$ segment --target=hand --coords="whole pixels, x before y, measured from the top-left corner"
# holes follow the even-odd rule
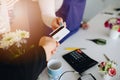
[[[56,51],[57,46],[58,48],[59,43],[54,40],[53,38],[44,36],[44,37],[41,38],[39,42],[39,45],[43,47],[45,49],[47,60],[47,62]]]
[[[60,27],[61,24],[63,24],[63,19],[60,17],[58,17],[54,19],[53,20],[51,25],[53,30],[54,30],[59,27]]]

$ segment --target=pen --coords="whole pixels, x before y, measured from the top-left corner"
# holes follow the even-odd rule
[[[104,14],[113,15],[113,13],[109,12],[104,12]]]
[[[105,57],[107,61],[111,61],[107,56],[105,53],[104,56]],[[117,63],[113,61],[112,62],[117,65]]]
[[[66,48],[65,49],[65,50],[72,51],[77,49],[81,49],[82,50],[86,48],[80,48],[72,47],[68,47]]]
[[[109,60],[110,62],[110,60],[106,55],[105,53],[104,56],[108,62]]]

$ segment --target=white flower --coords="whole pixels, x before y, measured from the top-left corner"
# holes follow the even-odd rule
[[[111,18],[109,21],[109,23],[116,24],[117,20],[116,18]]]
[[[0,41],[0,48],[8,50],[11,50],[9,51],[15,53],[13,52],[17,53],[21,53],[19,54],[24,53],[25,53],[24,49],[25,51],[25,46],[27,42],[27,40],[25,39],[29,38],[30,35],[29,32],[22,30],[15,30],[17,31],[13,32],[6,33],[2,35],[2,39]]]
[[[16,33],[18,37],[23,38],[29,38],[30,35],[29,32],[22,30],[16,30]]]
[[[1,47],[5,49],[7,49],[8,48],[16,42],[15,39],[15,35],[12,31],[11,33],[6,33],[1,37],[3,37],[0,42]]]

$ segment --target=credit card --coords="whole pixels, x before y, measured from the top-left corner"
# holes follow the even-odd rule
[[[59,42],[61,40],[70,32],[66,27],[62,26],[58,28],[49,34],[49,35],[57,41]]]

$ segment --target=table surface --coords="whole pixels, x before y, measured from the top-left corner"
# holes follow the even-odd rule
[[[99,62],[104,61],[106,60],[104,56],[102,55],[106,54],[110,59],[115,61],[118,65],[117,66],[117,75],[113,78],[111,79],[114,80],[120,80],[120,60],[119,62],[120,54],[120,38],[116,39],[111,39],[108,34],[109,32],[109,30],[104,27],[104,22],[108,19],[116,15],[103,14],[105,13],[103,12],[111,12],[115,14],[117,13],[114,10],[113,12],[113,7],[117,7],[115,6],[111,6],[106,9],[102,11],[98,14],[92,19],[88,22],[89,26],[89,29],[87,30],[80,29],[78,32],[73,35],[60,45],[56,53],[52,58],[55,58],[61,61],[63,65],[62,68],[63,68],[63,72],[66,71],[73,71],[73,68],[62,58],[62,54],[63,55],[69,52],[64,49],[67,47],[71,47],[86,48],[85,50],[81,50],[84,52],[89,56],[94,59],[98,61]],[[99,74],[98,72],[98,68],[97,65],[93,67],[84,72],[83,74],[92,73],[97,80],[102,80],[102,78]],[[61,80],[69,80],[67,79],[73,80],[77,80],[80,75],[75,73],[67,73],[62,76]],[[86,40],[87,39],[94,39],[97,38],[102,38],[106,40],[107,40],[107,44],[105,45],[98,45],[90,41]],[[39,77],[38,80],[50,80],[47,74],[47,69],[45,69]]]

